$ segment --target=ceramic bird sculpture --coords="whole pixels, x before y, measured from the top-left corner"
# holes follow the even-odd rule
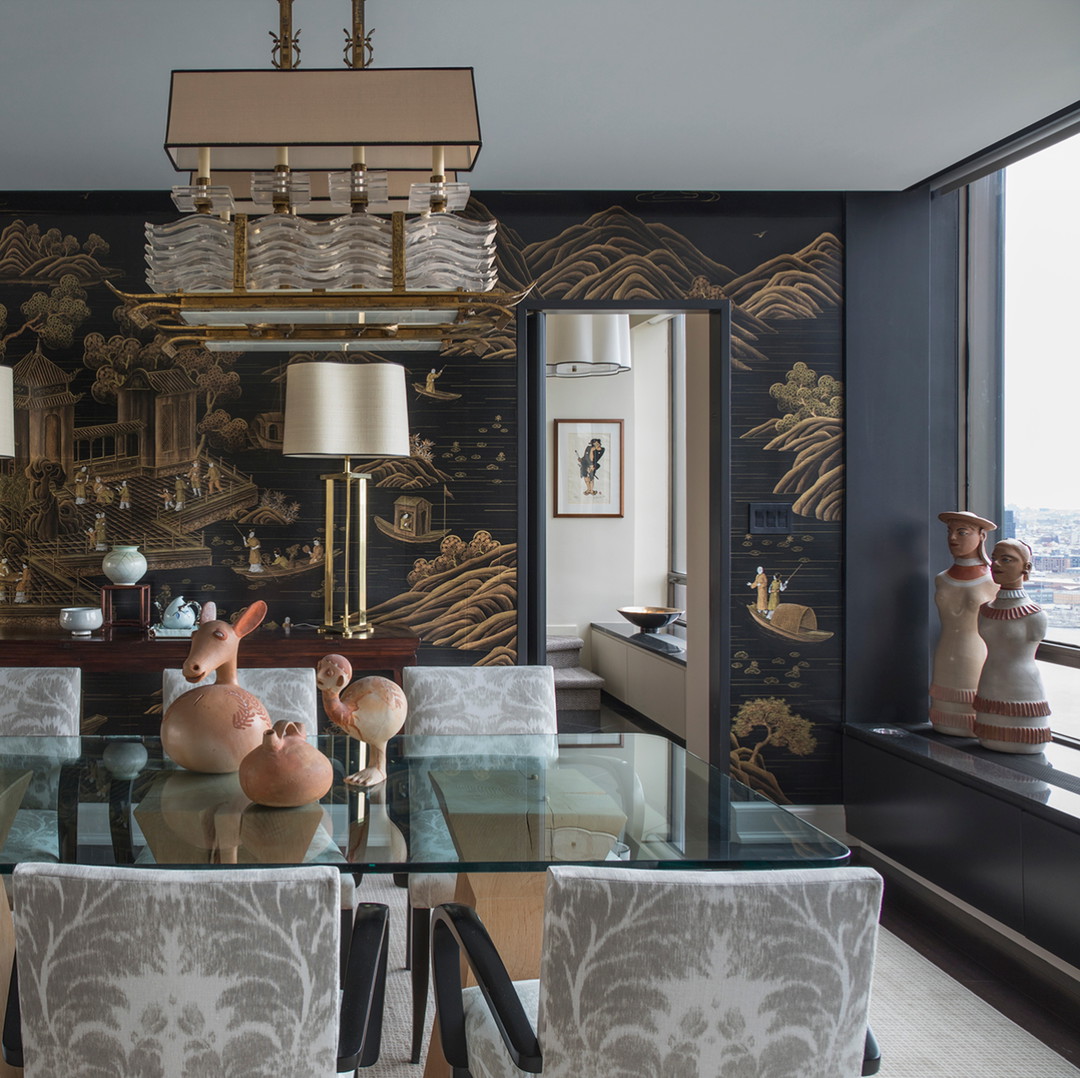
[[[378,676],[363,677],[351,684],[352,666],[348,659],[338,654],[328,654],[316,666],[316,679],[327,717],[344,732],[369,746],[369,757],[367,766],[345,779],[347,784],[364,787],[376,785],[386,780],[386,748],[388,741],[403,728],[407,713],[407,702],[404,692],[394,681]]]

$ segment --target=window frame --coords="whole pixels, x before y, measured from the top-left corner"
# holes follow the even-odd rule
[[[958,351],[959,452],[960,505],[980,507],[995,520],[1004,520],[1004,459],[1005,453],[1004,400],[1005,363],[1004,332],[1005,288],[1005,218],[1007,199],[1004,168],[975,180],[959,190],[961,205],[959,346]],[[1036,661],[1080,670],[1080,646],[1046,638],[1036,650]],[[1080,739],[1052,728],[1053,741],[1080,749]]]

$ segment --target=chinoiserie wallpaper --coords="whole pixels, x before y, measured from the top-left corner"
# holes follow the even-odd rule
[[[59,606],[98,602],[102,558],[114,543],[137,543],[148,559],[147,582],[160,609],[180,594],[234,614],[256,597],[268,602],[270,623],[320,623],[322,615],[322,561],[335,537],[324,535],[322,465],[281,455],[285,366],[299,357],[285,353],[212,353],[190,346],[170,357],[148,332],[126,319],[110,285],[126,292],[144,292],[143,227],[176,217],[163,196],[143,193],[0,195],[0,361],[15,370],[16,460],[0,463],[0,620],[35,618],[54,624]],[[727,538],[732,576],[732,761],[740,775],[778,800],[836,801],[839,791],[841,521],[843,508],[842,215],[840,197],[830,195],[600,192],[477,192],[466,213],[497,219],[500,286],[553,300],[728,298],[733,309],[732,414],[733,534]],[[516,342],[510,325],[504,335],[437,353],[358,354],[352,361],[392,360],[407,367],[412,457],[373,463],[368,585],[372,620],[405,624],[422,638],[421,662],[503,664],[516,661],[518,440]],[[746,527],[748,501],[785,501],[794,508],[790,533],[752,536]]]

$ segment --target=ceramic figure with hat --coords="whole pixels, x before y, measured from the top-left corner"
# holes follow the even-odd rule
[[[996,543],[992,556],[992,574],[999,587],[998,595],[980,609],[977,629],[986,643],[987,651],[974,702],[976,714],[974,732],[983,747],[1009,753],[1039,753],[1051,738],[1049,719],[1051,713],[1035,657],[1039,643],[1044,638],[1048,621],[1046,613],[1027,596],[1023,586],[1032,568],[1031,548],[1020,539],[1006,539]]]
[[[968,511],[956,510],[940,513],[939,518],[948,528],[948,547],[954,563],[935,578],[935,600],[940,620],[940,634],[934,654],[930,690],[930,720],[936,732],[959,737],[972,737],[975,718],[973,703],[987,648],[978,632],[979,609],[997,594],[998,586],[993,579],[985,544],[987,534],[997,528],[996,523]]]

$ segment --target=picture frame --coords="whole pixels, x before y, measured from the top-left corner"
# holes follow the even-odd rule
[[[554,424],[553,512],[554,517],[606,517],[619,518],[624,515],[624,448],[622,419],[555,419]]]

